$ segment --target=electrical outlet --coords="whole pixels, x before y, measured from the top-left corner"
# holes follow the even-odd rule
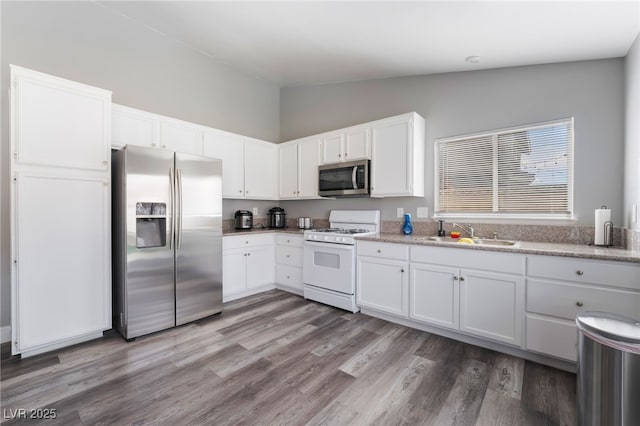
[[[427,218],[428,216],[428,207],[418,207],[417,210],[417,217],[420,218]]]
[[[398,218],[402,218],[404,215],[404,209],[402,207],[398,207],[397,210],[397,216]]]
[[[258,215],[258,208],[256,207],[255,206],[252,210],[253,215],[256,216]]]

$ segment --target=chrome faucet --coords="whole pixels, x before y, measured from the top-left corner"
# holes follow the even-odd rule
[[[474,233],[474,229],[469,223],[468,228],[468,229],[456,223],[452,223],[453,227],[457,227],[463,230],[469,234],[470,238],[475,238]]]

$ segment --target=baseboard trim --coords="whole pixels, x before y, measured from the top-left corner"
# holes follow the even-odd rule
[[[0,328],[0,343],[4,343],[12,341],[11,340],[11,326],[3,326],[1,327]]]

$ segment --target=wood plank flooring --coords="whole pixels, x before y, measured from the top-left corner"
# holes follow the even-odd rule
[[[221,315],[128,342],[110,331],[101,339],[24,360],[10,357],[7,345],[3,347],[0,384],[3,424],[26,422],[11,417],[9,409],[56,409],[57,418],[48,420],[28,420],[29,424],[99,424],[318,425],[562,425],[575,425],[575,375],[506,355],[359,314],[352,314],[276,290],[226,304]]]

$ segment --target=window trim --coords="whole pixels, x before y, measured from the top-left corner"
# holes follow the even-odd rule
[[[575,131],[574,116],[558,119],[485,131],[435,139],[433,152],[434,190],[434,212],[432,219],[436,220],[440,219],[464,221],[471,221],[513,223],[556,223],[560,224],[573,223],[577,221],[574,208],[574,188]],[[569,164],[567,188],[568,193],[567,202],[569,213],[503,213],[497,212],[487,213],[439,213],[439,167],[438,148],[440,144],[463,139],[489,137],[496,138],[498,134],[524,130],[532,130],[562,123],[570,123],[572,129],[570,143],[571,154]],[[494,158],[493,163],[494,177],[497,173],[497,150],[494,148]],[[494,190],[493,196],[497,197],[498,193]],[[498,181],[494,179],[494,186]]]

